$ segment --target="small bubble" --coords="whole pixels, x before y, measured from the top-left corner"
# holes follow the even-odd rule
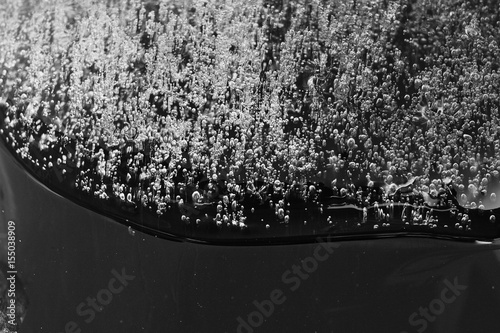
[[[201,197],[200,193],[198,191],[194,191],[192,195],[192,198],[194,203],[198,203]]]
[[[284,219],[284,210],[283,208],[279,208],[277,212],[278,218],[281,219],[279,220]]]
[[[347,141],[347,145],[349,149],[353,149],[354,148],[356,143],[355,142],[354,138],[349,138]]]

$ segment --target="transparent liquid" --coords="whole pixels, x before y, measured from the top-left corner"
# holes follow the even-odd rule
[[[32,173],[50,187],[72,199],[147,231],[209,239],[267,239],[331,234],[350,235],[408,232],[490,239],[497,236],[500,180],[499,139],[498,6],[476,7],[450,0],[436,3],[421,1],[414,5],[397,2],[344,1],[310,4],[236,1],[196,3],[134,2],[99,4],[84,1],[74,5],[56,1],[34,4],[15,2],[5,5],[2,49],[0,53],[1,129],[4,142]]]

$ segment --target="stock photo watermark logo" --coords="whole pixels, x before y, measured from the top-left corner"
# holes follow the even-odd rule
[[[113,269],[111,272],[113,276],[109,281],[106,288],[99,290],[94,297],[89,296],[85,300],[77,305],[76,310],[77,315],[84,318],[83,320],[86,324],[90,324],[96,317],[96,312],[100,312],[104,310],[104,307],[108,306],[112,301],[114,296],[122,292],[129,283],[135,279],[135,276],[129,275],[125,272],[125,268],[122,268],[121,273]],[[82,328],[74,321],[70,321],[65,324],[64,331],[59,333],[82,333]]]
[[[452,304],[467,288],[467,286],[459,284],[458,277],[455,277],[452,283],[447,279],[444,280],[445,288],[441,290],[439,297],[430,301],[427,307],[420,306],[418,311],[414,312],[409,316],[408,321],[411,326],[416,328],[417,333],[423,333],[427,328],[429,324],[435,322],[438,317],[445,312],[447,306]],[[410,333],[407,331],[403,331],[400,333]]]
[[[295,264],[289,269],[284,272],[281,277],[282,283],[292,292],[296,291],[300,287],[302,282],[308,279],[318,268],[320,263],[326,261],[334,251],[340,244],[330,242],[329,239],[324,240],[317,238],[319,243],[315,248],[312,255],[302,260],[300,264]],[[276,288],[271,291],[268,298],[261,301],[255,300],[252,303],[256,310],[250,312],[245,316],[240,316],[236,318],[238,325],[236,331],[238,333],[253,333],[255,329],[261,326],[265,321],[265,319],[271,317],[277,306],[281,305],[286,302],[287,298],[284,290],[280,288]]]

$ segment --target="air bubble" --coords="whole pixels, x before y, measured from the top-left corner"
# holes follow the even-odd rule
[[[283,208],[279,208],[277,212],[277,215],[280,220],[284,219],[284,210]]]
[[[349,149],[353,149],[354,148],[356,143],[354,138],[349,138],[347,141],[347,145]]]

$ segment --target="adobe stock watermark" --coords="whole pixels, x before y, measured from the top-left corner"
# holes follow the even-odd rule
[[[135,279],[135,276],[129,275],[125,272],[125,268],[122,268],[121,273],[114,269],[110,271],[113,276],[109,281],[106,288],[99,290],[94,297],[89,296],[82,302],[77,305],[76,310],[76,314],[82,318],[86,324],[90,324],[96,317],[96,312],[100,312],[112,302],[114,296],[122,292],[129,283]],[[78,323],[74,321],[68,321],[65,325],[63,333],[81,333],[82,329]]]
[[[319,243],[315,248],[312,255],[302,260],[300,264],[295,264],[289,269],[282,274],[281,279],[284,285],[292,292],[296,291],[300,287],[302,282],[306,280],[318,269],[319,263],[326,261],[334,251],[334,250],[340,246],[338,243],[330,242],[328,238],[325,240],[318,238]],[[286,302],[287,298],[282,288],[276,288],[269,293],[269,298],[261,301],[255,300],[251,303],[255,306],[255,310],[250,312],[247,316],[240,316],[236,318],[238,325],[236,331],[238,333],[253,333],[255,329],[259,327],[264,323],[265,319],[270,317],[274,312],[277,306],[281,305]]]
[[[430,301],[427,307],[419,307],[418,311],[414,312],[409,316],[408,321],[411,326],[416,328],[417,333],[422,333],[427,329],[428,325],[436,320],[438,316],[445,312],[447,305],[451,304],[461,295],[463,291],[467,289],[467,286],[459,284],[458,277],[455,277],[452,284],[448,279],[444,280],[445,288],[441,290],[439,297]],[[405,330],[400,333],[410,333]]]

